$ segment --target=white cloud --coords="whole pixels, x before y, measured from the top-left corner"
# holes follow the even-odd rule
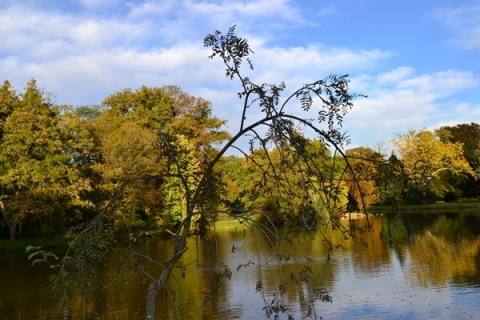
[[[258,1],[248,0],[201,1],[185,0],[168,0],[164,1],[150,0],[139,3],[130,4],[130,10],[126,17],[130,21],[149,21],[163,41],[178,42],[185,38],[191,41],[202,38],[207,33],[217,30],[227,31],[232,25],[238,25],[245,32],[268,35],[292,26],[307,23],[297,9],[295,2],[284,0],[262,0]],[[287,26],[282,23],[288,22]]]
[[[313,46],[286,48],[270,48],[266,49],[262,48],[259,55],[263,61],[271,64],[267,67],[275,66],[275,68],[291,72],[293,71],[304,74],[302,71],[325,72],[337,70],[344,71],[349,70],[354,71],[370,69],[383,60],[389,57],[389,53],[378,49],[368,50],[355,50],[344,48],[337,48],[318,45]]]
[[[475,87],[478,83],[478,81],[471,72],[466,72],[454,70],[448,70],[446,71],[438,72],[428,75],[424,75],[406,80],[399,84],[399,88],[409,88],[417,90],[421,92],[426,92],[434,93],[437,97],[441,97],[453,95],[463,90]]]
[[[455,34],[451,40],[452,43],[457,44],[469,49],[480,50],[480,5],[477,3],[469,5],[466,5],[454,7],[444,7],[437,10],[432,14],[432,16],[450,29]]]
[[[405,66],[404,67],[400,67],[391,71],[385,72],[386,73],[381,73],[378,77],[378,83],[380,84],[397,83],[402,80],[410,76],[414,72],[413,68]]]
[[[200,85],[206,81],[206,70],[201,68],[203,60],[208,61],[205,50],[191,45],[182,45],[161,50],[146,52],[131,50],[113,49],[109,51],[90,52],[86,54],[73,55],[55,59],[39,64],[32,63],[19,66],[14,60],[0,63],[0,67],[8,67],[11,72],[24,77],[21,81],[33,77],[39,80],[40,85],[45,83],[49,91],[56,92],[58,103],[85,104],[96,104],[111,94],[126,87],[137,88],[143,85],[154,86],[160,86],[170,84],[175,84],[191,88]],[[214,70],[215,66],[208,69]]]
[[[261,0],[257,1],[239,0],[226,0],[215,3],[203,1],[197,1],[187,0],[185,3],[185,7],[191,11],[203,15],[223,19],[223,17],[232,18],[236,16],[240,16],[244,18],[250,19],[274,17],[278,19],[289,21],[302,21],[301,17],[297,9],[287,0]]]
[[[89,9],[96,9],[100,8],[111,7],[121,5],[122,0],[77,0],[74,2],[77,2],[82,6]]]
[[[129,5],[130,9],[127,18],[135,20],[143,19],[156,16],[162,16],[166,14],[172,13],[176,7],[180,7],[182,2],[177,0],[165,0],[161,1],[145,1],[137,5],[133,3]]]
[[[28,60],[44,60],[55,59],[60,56],[70,55],[90,51],[99,51],[110,47],[121,46],[128,47],[140,41],[148,31],[143,23],[134,24],[114,19],[96,19],[68,14],[61,14],[53,12],[45,12],[26,8],[12,7],[0,12],[0,31],[2,35],[0,53],[7,56],[21,56]]]
[[[363,82],[362,87],[369,98],[357,100],[353,109],[346,118],[345,129],[347,129],[352,137],[352,142],[357,145],[365,145],[382,142],[388,142],[395,137],[395,132],[404,132],[410,129],[437,128],[447,123],[444,119],[451,119],[448,125],[470,122],[474,119],[473,114],[480,114],[480,106],[471,106],[465,103],[458,103],[450,98],[462,92],[476,87],[478,80],[471,72],[464,72],[456,70],[449,70],[430,74],[416,75],[414,69],[409,67],[402,67],[385,73],[381,73],[374,77],[361,77],[361,79],[354,79],[354,83]]]
[[[333,46],[312,42],[305,46],[281,41],[271,45],[272,40],[284,39],[282,31],[295,32],[299,26],[312,25],[316,23],[307,21],[297,2],[284,0],[237,1],[229,0],[210,1],[176,0],[151,1],[79,0],[73,10],[47,9],[32,4],[20,6],[17,1],[0,7],[0,80],[9,79],[18,90],[33,76],[48,91],[56,94],[58,103],[78,105],[99,103],[110,94],[127,87],[178,85],[191,94],[197,95],[212,101],[215,114],[230,121],[230,127],[235,128],[241,106],[236,94],[240,83],[225,78],[222,64],[219,59],[210,60],[202,42],[203,36],[217,29],[226,32],[231,25],[238,23],[237,33],[248,39],[253,50],[254,71],[243,69],[257,83],[272,83],[287,82],[287,93],[308,82],[323,78],[332,73],[339,74],[348,73],[352,75],[351,91],[368,95],[368,99],[357,99],[354,109],[345,119],[345,128],[351,134],[354,143],[365,145],[390,140],[395,132],[439,124],[447,117],[467,122],[480,117],[480,107],[456,100],[461,92],[478,86],[478,79],[470,72],[451,69],[440,70],[426,74],[417,74],[413,67],[405,65],[382,69],[393,55],[393,50],[377,48],[355,49],[344,46]],[[445,23],[467,39],[468,27],[478,25],[474,18],[476,13],[468,13],[464,7],[437,13],[437,18],[450,13]],[[314,16],[340,14],[330,7],[319,7]],[[465,22],[459,17],[471,17]]]

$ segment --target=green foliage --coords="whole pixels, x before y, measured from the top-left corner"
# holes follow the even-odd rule
[[[213,149],[212,145],[222,142],[229,135],[219,128],[226,122],[211,115],[211,104],[200,98],[192,97],[173,85],[160,88],[152,88],[142,87],[135,91],[125,89],[105,99],[102,106],[103,114],[95,119],[95,126],[99,139],[98,144],[103,160],[94,164],[93,169],[103,178],[98,187],[107,195],[105,202],[122,186],[123,198],[116,203],[113,216],[116,228],[173,228],[185,214],[186,200],[183,195],[197,183],[198,175],[205,170],[205,163]],[[181,176],[186,176],[183,182]]]
[[[436,138],[432,132],[424,130],[420,131],[411,130],[406,134],[398,134],[398,139],[394,140],[395,149],[402,161],[406,175],[408,176],[409,186],[415,190],[411,195],[420,195],[421,202],[430,202],[442,197],[449,190],[449,186],[441,178],[445,171],[457,175],[471,175],[473,172],[470,166],[463,156],[463,145],[459,143],[443,142]]]
[[[454,189],[448,194],[449,197],[445,200],[457,200],[462,197],[475,198],[480,197],[480,125],[476,123],[471,123],[469,124],[459,124],[455,126],[445,126],[435,131],[435,132],[442,142],[459,143],[463,143],[463,154],[466,161],[467,161],[474,172],[474,175],[462,176],[448,174],[443,177]]]
[[[9,89],[7,81],[2,88],[3,109],[10,111],[2,113],[6,116],[2,124],[2,133],[0,147],[0,160],[2,164],[0,171],[1,204],[3,220],[10,228],[10,237],[14,238],[21,231],[23,222],[27,217],[34,217],[41,221],[48,220],[53,214],[57,213],[61,215],[64,210],[73,206],[88,206],[88,201],[84,201],[81,194],[91,188],[89,179],[81,175],[69,152],[73,143],[68,122],[64,121],[64,117],[68,117],[68,108],[52,105],[50,97],[37,88],[35,80],[31,80],[27,85],[23,94],[17,95],[13,90]]]
[[[34,265],[40,263],[45,263],[49,264],[51,268],[55,268],[59,266],[57,265],[51,264],[49,260],[53,259],[57,261],[59,260],[57,256],[51,252],[45,251],[40,247],[34,246],[27,246],[25,250],[26,250],[26,253],[29,253],[28,260],[32,261],[32,265]]]
[[[275,149],[269,150],[257,149],[246,158],[228,157],[223,165],[229,171],[225,174],[229,179],[229,193],[225,203],[231,208],[262,213],[262,222],[271,221],[277,224],[298,225],[303,225],[307,224],[312,227],[319,223],[317,217],[327,218],[329,208],[335,206],[336,210],[341,210],[346,203],[346,188],[343,182],[332,183],[332,179],[340,181],[344,168],[330,154],[323,144],[319,140],[306,141],[302,142],[301,153],[284,145],[278,145]]]
[[[464,158],[468,161],[470,165],[473,170],[478,170],[480,167],[480,125],[473,122],[469,124],[459,124],[455,126],[444,126],[437,130],[435,132],[442,142],[459,143],[463,143],[463,154]]]
[[[406,198],[408,187],[408,176],[404,168],[403,164],[395,155],[391,155],[387,162],[381,165],[379,169],[380,179],[380,186],[379,184],[381,202],[384,204],[396,205],[399,207]]]
[[[369,148],[362,147],[346,150],[347,160],[352,170],[347,176],[348,193],[349,193],[350,200],[355,208],[362,210],[372,204],[380,203],[380,191],[378,187],[380,176],[379,168],[383,165],[385,161],[382,155]]]

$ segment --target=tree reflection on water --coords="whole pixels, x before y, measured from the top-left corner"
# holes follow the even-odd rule
[[[356,239],[345,239],[341,232],[333,231],[323,234],[319,231],[294,233],[295,237],[286,230],[281,230],[281,237],[292,240],[289,245],[272,248],[261,232],[230,228],[218,229],[203,239],[191,238],[188,243],[192,250],[187,251],[169,284],[168,291],[160,297],[158,315],[160,319],[252,319],[265,318],[269,311],[279,311],[280,317],[287,317],[280,307],[289,308],[288,313],[296,319],[308,316],[327,319],[344,318],[397,318],[422,319],[426,317],[455,318],[467,318],[479,313],[480,289],[480,217],[474,214],[415,214],[371,217],[373,231],[356,233]],[[7,319],[66,319],[70,318],[99,319],[145,319],[144,308],[148,281],[144,281],[133,265],[117,263],[124,252],[120,246],[112,253],[102,271],[106,275],[108,286],[92,295],[72,297],[67,309],[61,310],[47,293],[49,270],[43,266],[31,267],[24,255],[0,256],[0,317]],[[138,251],[159,259],[171,253],[173,240],[148,239],[135,243]],[[324,235],[337,247],[327,260],[328,253],[322,241]],[[350,223],[359,229],[367,223],[362,218],[343,223]]]

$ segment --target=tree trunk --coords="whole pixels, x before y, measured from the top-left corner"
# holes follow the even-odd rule
[[[21,236],[23,232],[23,220],[20,220],[18,223],[18,231],[17,235]]]
[[[177,230],[175,238],[175,248],[171,256],[165,261],[163,269],[158,279],[157,279],[148,287],[146,309],[146,320],[155,320],[156,316],[156,302],[159,292],[166,286],[167,282],[170,277],[172,272],[176,265],[187,249],[187,238],[188,238],[191,221],[194,211],[194,206],[187,200],[187,214],[181,225]],[[187,199],[190,199],[190,193],[187,191]]]
[[[146,320],[155,320],[156,316],[156,302],[158,294],[161,290],[161,289],[165,287],[173,269],[178,261],[185,251],[185,247],[184,245],[181,251],[175,253],[166,261],[165,266],[159,278],[152,283],[148,288],[147,294],[146,315]]]
[[[156,300],[160,289],[165,285],[160,282],[160,280],[155,280],[148,288],[147,298],[146,313],[147,317],[145,318],[148,320],[154,320],[156,316]]]
[[[159,293],[161,287],[160,282],[161,281],[155,280],[152,284],[148,286],[147,297],[147,320],[154,320],[155,318],[155,314],[157,301],[158,291]]]
[[[147,294],[146,313],[146,320],[155,320],[156,316],[156,302],[158,294],[166,285],[169,278],[175,266],[184,253],[187,249],[187,239],[191,216],[190,214],[189,216],[182,231],[177,231],[176,244],[173,254],[166,260],[164,264],[164,268],[161,273],[158,279],[153,282],[148,288]]]
[[[16,232],[17,223],[10,223],[8,224],[10,239],[12,239],[12,240],[16,238],[17,233]]]

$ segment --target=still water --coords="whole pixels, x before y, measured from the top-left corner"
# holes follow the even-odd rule
[[[158,319],[265,319],[270,313],[273,320],[277,311],[280,319],[287,319],[289,315],[296,319],[312,318],[335,319],[480,319],[480,214],[439,214],[435,213],[369,217],[374,227],[370,232],[357,233],[357,240],[347,239],[338,231],[323,232],[319,230],[286,235],[284,230],[280,236],[291,240],[278,243],[258,230],[245,232],[241,227],[218,229],[203,240],[192,238],[189,243],[190,249],[183,258],[184,267],[176,270],[168,289],[158,300]],[[46,266],[31,266],[24,254],[0,255],[0,319],[145,319],[146,288],[151,281],[130,264],[118,264],[127,253],[119,242],[116,250],[111,253],[101,271],[106,281],[102,288],[85,296],[73,296],[66,309],[59,309],[58,299],[50,297],[48,286],[50,271]],[[165,258],[172,249],[173,240],[145,239],[134,244],[137,251],[159,259]],[[327,237],[337,248],[329,255],[322,240]],[[365,225],[365,218],[346,222],[357,228]],[[154,273],[158,271],[158,266],[147,264],[144,270]],[[325,291],[332,301],[325,301]]]

